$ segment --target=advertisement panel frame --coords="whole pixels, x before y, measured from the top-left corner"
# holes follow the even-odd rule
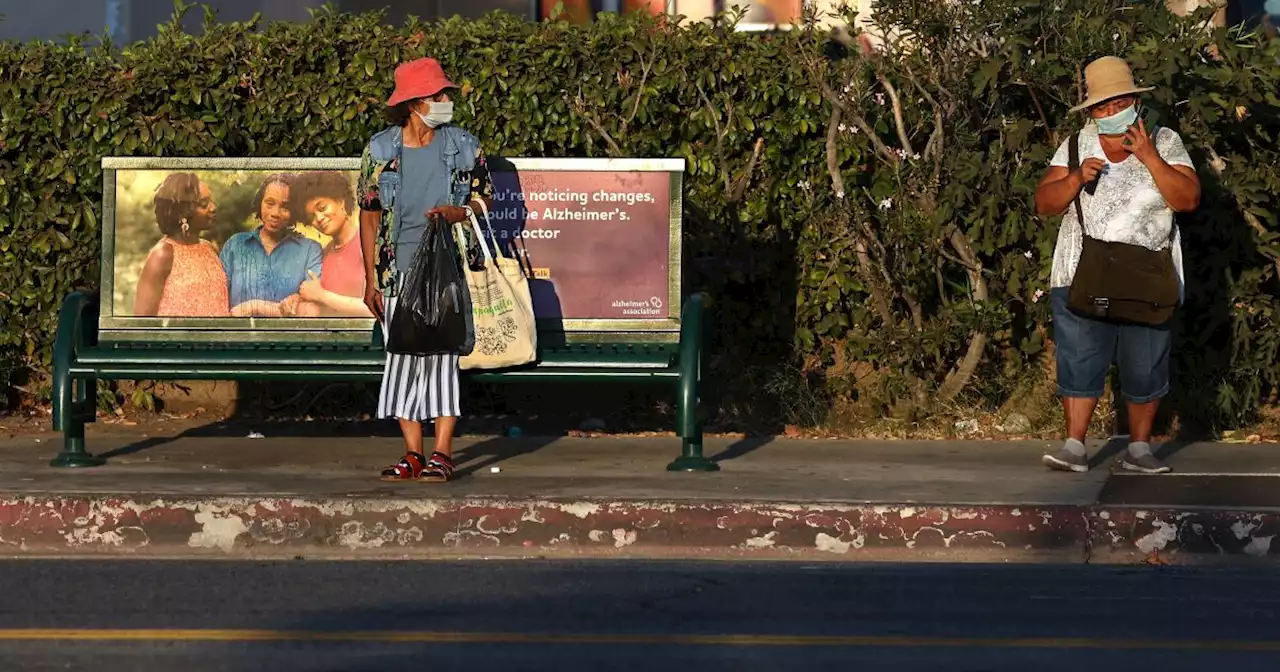
[[[356,344],[369,343],[374,322],[369,318],[141,317],[118,315],[115,304],[116,203],[118,174],[123,171],[307,171],[326,170],[359,171],[359,157],[313,158],[263,157],[104,157],[101,163],[103,171],[103,211],[101,221],[101,255],[99,336],[102,341],[148,342],[184,342],[343,343]],[[661,172],[669,175],[667,287],[665,315],[644,319],[539,319],[539,329],[563,332],[567,342],[607,341],[609,334],[649,335],[648,340],[666,342],[676,338],[680,329],[683,185],[684,159],[674,158],[489,158],[492,173],[536,171],[541,172]]]

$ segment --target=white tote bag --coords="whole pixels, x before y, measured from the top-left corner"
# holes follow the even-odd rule
[[[478,270],[464,269],[470,291],[475,332],[475,345],[472,353],[461,358],[460,365],[461,369],[497,369],[513,367],[533,362],[537,357],[537,334],[528,279],[521,264],[516,260],[503,256],[488,220],[488,212],[483,206],[485,222],[483,229],[474,213],[470,216],[471,225],[484,259],[484,269]],[[460,222],[458,234],[462,234]]]

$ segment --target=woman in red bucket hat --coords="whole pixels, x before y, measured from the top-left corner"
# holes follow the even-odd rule
[[[469,220],[471,206],[490,208],[494,188],[477,138],[452,124],[454,99],[457,89],[435,59],[423,58],[400,65],[395,72],[395,90],[387,101],[390,127],[374,135],[364,150],[356,197],[360,210],[360,243],[365,273],[364,302],[387,331],[396,296],[430,222],[439,218],[450,224]],[[458,375],[459,354],[417,355],[388,353],[378,408],[378,418],[397,418],[405,440],[406,455],[397,463],[381,471],[383,480],[445,482],[453,475],[452,438],[460,411]],[[423,448],[423,422],[435,421],[435,444],[429,456]]]

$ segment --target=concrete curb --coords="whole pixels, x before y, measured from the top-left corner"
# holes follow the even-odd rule
[[[799,503],[734,503],[703,501],[592,501],[510,500],[486,498],[422,499],[118,496],[0,496],[0,549],[17,556],[93,556],[272,558],[284,557],[347,558],[523,557],[738,558],[856,561],[1134,562],[1156,557],[1173,563],[1229,558],[1272,557],[1280,553],[1271,543],[1280,527],[1280,512],[1144,509],[1136,507]]]

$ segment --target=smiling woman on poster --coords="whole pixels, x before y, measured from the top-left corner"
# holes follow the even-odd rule
[[[369,318],[374,315],[364,303],[365,276],[359,238],[359,220],[354,216],[355,198],[347,174],[335,171],[314,171],[300,174],[291,186],[291,200],[299,210],[302,220],[330,239],[323,250],[322,271],[319,277],[310,277],[302,283],[300,290],[302,301],[297,310],[298,317],[350,317]]]
[[[217,206],[207,185],[202,183],[194,173],[173,173],[157,188],[153,200],[155,219],[162,236],[149,253],[137,283],[134,308],[134,316],[226,317],[228,313],[227,279],[213,243],[201,238],[202,233],[211,229],[216,219]]]
[[[254,230],[235,234],[225,244],[220,255],[229,283],[231,314],[238,317],[294,317],[301,298],[298,291],[310,273],[318,277],[321,271],[321,249],[318,243],[296,234],[292,228],[294,222],[290,201],[290,190],[293,178],[290,174],[279,173],[268,176],[255,196],[254,217],[261,223]]]

